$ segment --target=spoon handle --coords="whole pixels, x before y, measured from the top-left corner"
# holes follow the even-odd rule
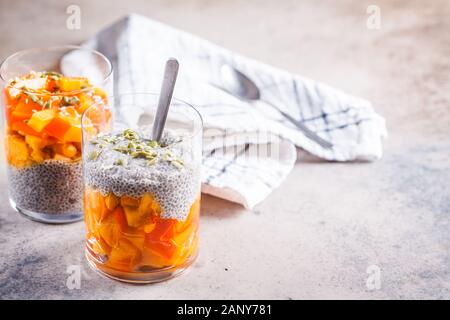
[[[165,67],[164,76],[155,117],[153,124],[152,136],[152,140],[160,141],[164,128],[175,85],[179,67],[178,61],[174,58],[170,58],[166,63]]]

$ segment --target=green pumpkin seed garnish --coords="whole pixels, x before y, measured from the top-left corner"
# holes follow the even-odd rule
[[[156,140],[152,140],[148,142],[148,146],[152,147],[150,148],[155,148],[160,146],[158,142]]]
[[[117,159],[114,164],[116,165],[125,166],[126,166],[127,162],[127,160],[122,158],[118,159]]]
[[[70,98],[69,101],[71,105],[76,104],[78,104],[80,101],[78,97],[77,96],[73,96],[75,97]]]
[[[35,95],[30,93],[26,93],[26,94],[34,103],[38,103],[40,101],[38,97]]]
[[[173,165],[179,169],[183,169],[184,167],[183,161],[180,159],[175,159],[177,160],[172,160],[171,163]]]
[[[155,165],[158,161],[158,159],[159,158],[155,157],[152,159],[147,161],[146,164],[149,166]]]
[[[58,78],[63,76],[61,75],[63,74],[57,73],[59,72],[49,71],[45,71],[47,72],[43,72],[41,76],[42,77],[49,76],[50,78],[50,76]]]
[[[131,150],[135,150],[137,145],[136,144],[135,142],[131,141],[130,141],[127,146],[127,147],[131,152]]]
[[[66,106],[70,105],[69,98],[66,96],[65,95],[62,99],[62,103],[65,107]]]
[[[129,153],[129,149],[125,147],[121,146],[123,147],[117,147],[113,148],[113,150],[124,154],[128,154]]]
[[[94,150],[95,151],[91,151],[88,157],[89,160],[91,161],[95,160],[99,157],[100,153],[100,151]]]
[[[152,166],[158,163],[158,161],[165,161],[180,169],[184,169],[184,164],[183,160],[170,150],[165,149],[160,149],[162,146],[157,141],[141,139],[137,133],[131,129],[127,129],[120,133],[115,135],[108,135],[108,134],[100,136],[90,144],[97,145],[100,150],[95,151],[89,155],[89,159],[93,160],[97,158],[103,148],[107,148],[109,144],[116,145],[111,147],[111,150],[121,153],[134,159],[144,159],[147,166]],[[126,157],[122,157],[115,160],[114,165],[125,166],[131,161]]]
[[[131,155],[134,158],[144,158],[150,160],[157,156],[157,154],[153,152],[149,151],[134,151],[136,152],[132,152]]]
[[[129,140],[136,140],[140,137],[138,135],[134,130],[130,129],[125,129],[122,134],[124,138],[125,138]]]

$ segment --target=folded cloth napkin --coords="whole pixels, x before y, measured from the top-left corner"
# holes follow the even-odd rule
[[[242,204],[249,209],[264,199],[284,180],[295,164],[296,154],[295,146],[300,147],[314,155],[332,161],[373,160],[382,157],[381,139],[386,133],[384,119],[375,113],[369,102],[343,93],[326,85],[269,66],[234,53],[195,36],[141,16],[133,14],[128,16],[97,34],[94,38],[85,43],[86,47],[94,48],[106,55],[112,62],[114,69],[115,93],[136,92],[159,92],[165,63],[168,57],[176,57],[181,64],[174,96],[193,104],[202,115],[204,123],[204,148],[202,192]],[[261,100],[268,101],[300,121],[334,145],[332,149],[323,148],[308,138],[275,110],[264,102],[245,102],[219,89],[221,82],[220,66],[228,64],[245,74],[254,81],[261,91]]]

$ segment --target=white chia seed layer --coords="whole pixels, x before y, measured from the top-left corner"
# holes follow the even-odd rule
[[[192,147],[181,144],[175,144],[170,148],[170,153],[182,161],[182,165],[175,165],[171,162],[164,160],[163,154],[169,151],[167,147],[163,148],[157,147],[151,150],[157,154],[157,160],[150,164],[148,159],[142,158],[136,158],[130,155],[119,152],[113,149],[127,146],[129,140],[126,140],[100,146],[100,144],[90,144],[85,148],[84,175],[86,185],[98,190],[104,195],[111,192],[120,197],[125,195],[138,198],[147,193],[151,193],[159,203],[162,210],[161,217],[166,219],[171,218],[182,221],[186,219],[191,206],[200,192],[200,166],[192,161]],[[176,140],[171,132],[166,132],[162,140],[163,146]],[[89,157],[93,152],[97,157]],[[117,165],[118,161],[122,164]]]
[[[9,188],[10,196],[19,208],[39,213],[52,214],[57,215],[78,213],[82,214],[83,210],[83,189],[82,166],[81,161],[70,163],[62,161],[51,160],[47,160],[42,163],[19,169],[12,166],[8,166],[7,171],[9,182]]]

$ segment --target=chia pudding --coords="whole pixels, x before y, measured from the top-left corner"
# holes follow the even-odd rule
[[[71,163],[63,161],[51,160],[47,160],[42,163],[21,168],[16,168],[8,165],[7,172],[10,187],[9,190],[11,198],[19,208],[35,212],[43,212],[56,215],[70,213],[77,213],[82,212],[82,199],[83,189],[82,168],[81,161]]]
[[[85,141],[83,153],[85,194],[84,206],[86,227],[86,255],[91,266],[108,276],[125,281],[153,281],[153,273],[163,272],[169,275],[185,268],[195,259],[198,246],[198,232],[200,208],[200,158],[195,158],[191,140],[167,129],[159,143],[150,139],[149,131],[142,127],[138,133],[130,129],[98,136],[89,142]]]
[[[135,133],[129,130],[124,133],[101,136],[86,147],[85,151],[88,156],[84,170],[86,185],[98,190],[105,196],[112,191],[117,197],[127,196],[139,198],[148,193],[153,195],[161,207],[162,211],[160,217],[167,219],[172,218],[182,221],[186,219],[190,208],[200,191],[200,170],[199,165],[192,162],[192,150],[185,144],[176,142],[184,139],[171,131],[165,131],[159,145],[144,134],[134,141],[130,139]]]
[[[90,83],[89,79],[82,77],[69,77],[53,71],[30,72],[10,80],[4,88],[3,92],[5,117],[5,152],[7,160],[7,173],[9,181],[9,193],[11,202],[17,210],[38,221],[59,223],[76,221],[83,218],[83,188],[81,155],[82,143],[81,114],[92,104],[101,101],[106,101],[106,92]]]

